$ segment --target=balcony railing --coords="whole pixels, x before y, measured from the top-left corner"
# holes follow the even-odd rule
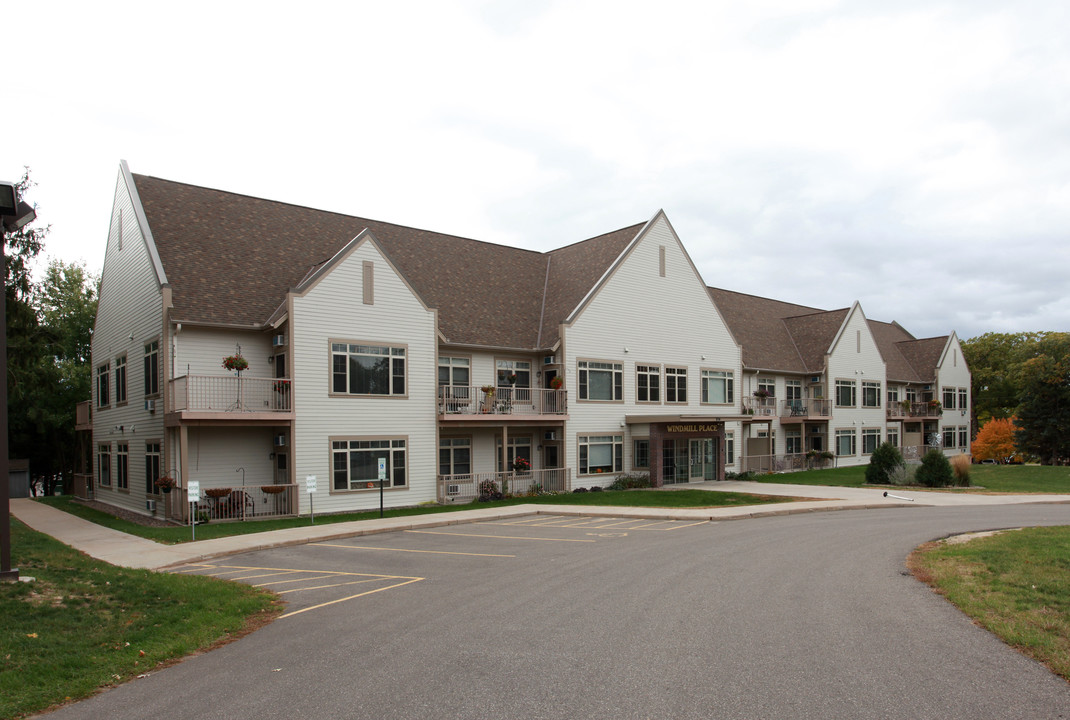
[[[171,394],[171,411],[185,411],[234,413],[249,412],[290,412],[292,408],[292,382],[285,378],[267,378],[223,376],[186,375],[170,380]]]
[[[293,484],[231,487],[228,492],[218,497],[210,497],[207,493],[213,489],[202,487],[200,500],[195,509],[200,521],[249,520],[293,516],[298,513],[298,486]],[[164,513],[166,517],[186,524],[190,523],[190,505],[186,488],[174,488],[172,492],[160,495],[157,504],[158,511]]]
[[[76,406],[76,430],[92,429],[91,401],[81,401]]]
[[[760,398],[762,397],[744,397],[742,400],[742,407],[744,415],[749,415],[769,417],[775,416],[776,412],[776,399],[773,397]]]
[[[890,418],[936,418],[942,416],[942,405],[937,401],[889,401],[887,404],[887,416]]]
[[[491,472],[438,476],[438,497],[440,502],[467,503],[477,499],[486,490],[517,495],[529,494],[535,491],[565,493],[571,491],[571,468],[553,468],[523,472]]]
[[[835,458],[828,459],[818,456],[812,457],[802,453],[795,453],[791,454],[775,454],[742,456],[741,461],[741,467],[743,471],[757,473],[777,473],[794,472],[831,467],[835,466]]]
[[[779,417],[814,418],[826,418],[831,416],[831,403],[829,399],[810,398],[782,399],[779,408]]]
[[[486,395],[479,386],[447,386],[439,386],[438,397],[438,411],[440,415],[471,415],[494,414],[519,415],[567,415],[567,391],[563,390],[512,387],[510,386],[498,387],[493,395]]]

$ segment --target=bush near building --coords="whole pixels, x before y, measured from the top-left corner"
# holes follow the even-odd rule
[[[894,446],[886,441],[878,446],[871,456],[869,464],[866,469],[865,474],[866,484],[894,484],[893,480],[899,469],[905,465],[901,452]]]
[[[915,474],[915,479],[919,484],[929,487],[946,487],[951,485],[953,480],[953,472],[949,459],[939,450],[931,448],[925,455]]]

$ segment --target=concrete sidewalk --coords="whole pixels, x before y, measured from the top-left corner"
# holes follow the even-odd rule
[[[104,527],[28,498],[11,499],[11,513],[25,524],[95,558],[123,567],[155,569],[249,551],[379,533],[453,525],[536,514],[702,521],[728,520],[832,510],[899,507],[939,506],[943,507],[1033,503],[1070,503],[1070,495],[987,495],[909,490],[892,490],[888,492],[911,500],[886,497],[883,490],[868,488],[852,488],[744,482],[687,484],[678,488],[806,498],[792,503],[735,507],[688,508],[655,508],[528,504],[503,507],[486,507],[454,512],[306,526],[171,545],[164,545]]]

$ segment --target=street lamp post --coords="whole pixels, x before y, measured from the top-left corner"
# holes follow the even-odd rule
[[[0,182],[0,214],[2,221],[0,232],[0,326],[0,581],[16,581],[19,577],[19,570],[11,567],[10,500],[7,383],[6,268],[6,234],[17,230],[34,219],[36,214],[33,208],[18,199],[16,185],[8,182]]]

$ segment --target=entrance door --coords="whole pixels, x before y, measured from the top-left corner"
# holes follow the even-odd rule
[[[690,465],[689,481],[695,482],[714,480],[716,471],[714,444],[713,439],[709,438],[690,439],[689,445]]]

